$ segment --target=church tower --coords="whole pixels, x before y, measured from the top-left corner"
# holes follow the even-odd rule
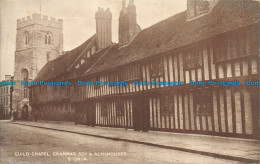
[[[137,24],[136,11],[136,7],[134,4],[134,0],[130,0],[128,6],[126,6],[126,4],[125,0],[123,0],[122,3],[122,10],[120,11],[119,24],[119,45],[121,45],[121,46],[130,42],[141,30],[140,26]]]
[[[17,20],[16,48],[15,55],[15,61],[14,80],[16,83],[15,87],[14,87],[13,102],[14,109],[20,110],[24,105],[28,105],[28,98],[29,94],[28,91],[28,87],[21,85],[21,81],[29,81],[35,79],[37,75],[41,69],[47,62],[52,60],[58,57],[62,54],[63,48],[63,36],[62,32],[63,22],[61,19],[56,20],[56,19],[52,17],[48,18],[48,16],[37,14],[36,13],[31,16]]]

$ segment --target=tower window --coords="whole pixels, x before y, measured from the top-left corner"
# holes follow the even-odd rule
[[[25,45],[29,45],[29,38],[28,34],[25,34]]]
[[[47,45],[51,45],[52,43],[52,37],[50,33],[47,33],[47,35],[45,35],[45,44]]]
[[[29,74],[27,69],[23,69],[21,73],[22,75],[22,80],[26,81],[27,83],[29,79]],[[24,85],[24,98],[28,98],[28,86]]]
[[[47,44],[47,35],[45,35],[45,44]]]
[[[46,57],[46,61],[49,62],[50,60],[50,54],[51,53],[47,52]]]

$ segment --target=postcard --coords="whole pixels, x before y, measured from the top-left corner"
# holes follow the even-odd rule
[[[143,163],[200,164],[259,163],[259,127],[260,120],[259,97],[260,7],[260,2],[256,0],[0,0],[0,164],[62,164],[71,163],[104,164],[117,163],[122,164]]]

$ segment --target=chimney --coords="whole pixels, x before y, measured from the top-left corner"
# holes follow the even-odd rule
[[[96,23],[96,27],[97,43],[97,47],[98,49],[102,49],[112,44],[112,14],[109,9],[106,9],[104,12],[104,9],[99,7],[98,10],[95,15]]]
[[[129,5],[132,6],[134,5],[134,0],[129,0]]]
[[[130,0],[128,5],[129,6],[125,7],[125,0],[123,0],[122,4],[122,10],[120,11],[119,24],[119,45],[122,46],[130,42],[140,31],[141,30],[137,23],[136,12],[136,7],[134,4],[134,0]]]
[[[125,8],[126,6],[126,1],[124,0],[122,2],[122,8]]]

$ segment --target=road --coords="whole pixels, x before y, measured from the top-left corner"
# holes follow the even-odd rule
[[[195,164],[209,164],[207,163],[213,164],[238,163],[240,162],[226,160],[195,154],[155,147],[132,143],[122,142],[76,134],[45,129],[14,124],[8,121],[0,121],[0,164],[18,164],[22,163],[29,164],[48,164],[83,163],[92,164],[116,163],[121,164],[125,163],[129,164],[140,163],[144,164],[147,163],[153,163],[160,164],[158,163]]]

